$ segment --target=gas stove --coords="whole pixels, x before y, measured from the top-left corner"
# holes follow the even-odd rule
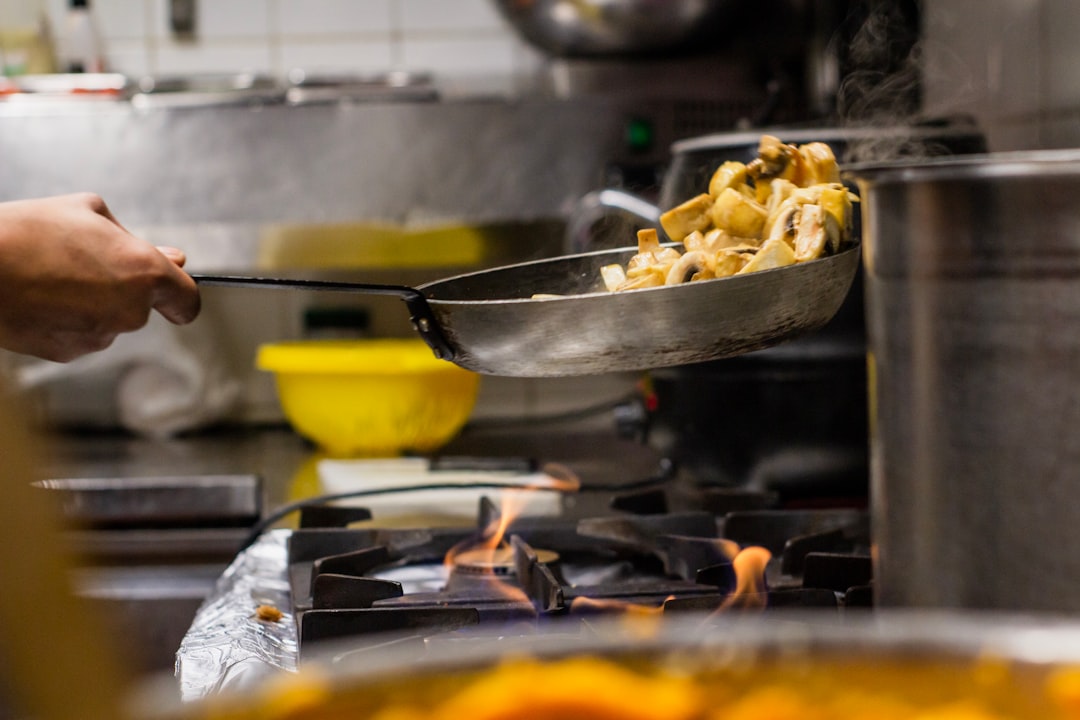
[[[555,511],[542,503],[534,514],[516,507],[512,496],[481,490],[472,519],[429,524],[381,519],[364,505],[310,505],[302,509],[297,529],[272,531],[242,553],[197,616],[179,652],[177,666],[185,694],[193,698],[224,685],[238,657],[286,670],[295,669],[307,656],[375,651],[391,636],[424,644],[454,638],[477,642],[543,630],[545,626],[622,613],[780,612],[792,608],[838,614],[872,607],[869,520],[863,507],[776,507],[770,494],[736,488],[685,488],[672,478],[658,478],[627,491],[582,487]],[[273,621],[255,611],[255,605],[274,606]],[[229,658],[215,668],[205,658]]]
[[[417,528],[362,530],[308,527],[291,533],[287,557],[293,611],[297,616],[301,654],[325,641],[351,637],[359,645],[387,631],[433,634],[470,628],[501,631],[509,623],[543,624],[548,619],[622,612],[714,611],[730,607],[860,607],[869,605],[870,560],[866,517],[859,510],[742,511],[719,518],[707,512],[614,515],[573,520],[558,518],[521,518],[505,521],[497,507],[482,500],[475,528]]]

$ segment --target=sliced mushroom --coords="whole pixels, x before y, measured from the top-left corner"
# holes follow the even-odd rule
[[[764,229],[767,235],[766,240],[782,240],[793,246],[797,226],[801,212],[801,205],[794,200],[789,200],[782,204],[775,216],[770,219],[771,224]]]
[[[803,184],[838,183],[840,179],[839,168],[833,151],[827,144],[820,142],[812,142],[799,146],[798,151],[802,159],[805,173]]]
[[[664,284],[662,277],[656,273],[647,273],[635,278],[629,279],[615,290],[621,291],[646,288],[651,287],[658,287]]]
[[[736,274],[744,267],[753,256],[749,253],[739,252],[733,249],[725,249],[716,253],[713,258],[713,272],[715,277],[725,277]]]
[[[752,259],[740,270],[738,274],[743,274],[791,265],[796,262],[794,253],[789,245],[784,240],[771,240],[765,242]]]
[[[710,194],[701,194],[660,215],[660,222],[665,232],[672,241],[678,242],[684,239],[687,235],[696,230],[701,231],[707,229],[710,224],[709,210],[712,206],[714,200]]]
[[[638,250],[622,271],[603,269],[606,288],[620,290],[690,282],[696,280],[750,272],[807,261],[840,250],[852,233],[852,203],[859,199],[839,182],[839,170],[832,149],[822,142],[798,146],[785,143],[775,136],[762,135],[757,158],[746,165],[731,160],[720,165],[712,175],[707,194],[698,195],[662,214],[659,222],[669,239],[682,243],[681,251],[661,245],[658,231],[651,229],[638,232]]]
[[[781,206],[792,194],[797,188],[796,184],[784,179],[774,179],[768,184],[769,190],[769,195],[765,202],[765,205],[768,216],[774,216]]]
[[[725,248],[747,245],[755,246],[759,244],[759,240],[739,237],[732,235],[725,231],[719,228],[714,228],[704,235],[704,248],[707,252],[714,253]]]
[[[654,252],[661,249],[658,232],[655,228],[644,228],[637,231],[638,253]]]
[[[649,270],[649,268],[661,262],[672,262],[675,258],[670,253],[679,254],[671,248],[664,248],[660,245],[657,230],[650,228],[638,230],[637,236],[638,240],[638,252],[627,263],[627,277],[634,278]]]
[[[769,135],[763,135],[759,143],[758,157],[747,165],[747,174],[756,181],[765,181],[777,178],[788,179],[798,184],[801,176],[802,157],[795,146],[783,143],[779,138]]]
[[[704,235],[699,231],[694,231],[687,235],[683,240],[683,246],[686,251],[691,251],[707,249],[707,244]]]
[[[824,188],[821,195],[820,204],[829,219],[835,223],[835,229],[831,226],[826,228],[829,233],[829,246],[831,252],[838,252],[842,244],[851,236],[853,229],[852,193],[842,186]]]
[[[767,215],[765,208],[754,199],[746,196],[733,189],[729,188],[722,191],[710,210],[709,214],[714,226],[727,232],[732,235],[744,237],[760,237]]]
[[[600,271],[603,282],[608,291],[614,291],[627,281],[627,276],[622,266],[618,264],[610,264],[601,267]]]
[[[670,266],[665,281],[665,285],[674,285],[688,282],[696,275],[704,273],[711,274],[707,253],[700,251],[693,251],[686,253]]]
[[[739,161],[726,161],[715,171],[709,183],[709,194],[714,198],[718,197],[722,191],[728,188],[732,188],[742,192],[751,190],[747,183],[747,166]]]
[[[796,262],[802,262],[818,258],[824,255],[827,239],[827,215],[822,209],[820,205],[808,204],[802,207],[795,236],[794,250]]]

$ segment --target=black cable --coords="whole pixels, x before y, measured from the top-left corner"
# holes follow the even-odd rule
[[[454,489],[493,489],[552,490],[558,492],[576,492],[579,488],[565,489],[554,486],[531,483],[514,484],[490,481],[486,482],[457,483],[453,484],[441,483],[429,483],[400,487],[367,489],[323,495],[292,502],[278,508],[269,515],[255,523],[239,549],[240,552],[251,545],[265,532],[276,523],[293,513],[303,509],[341,500],[406,492]]]
[[[289,503],[279,507],[253,525],[237,552],[241,552],[249,547],[274,525],[292,513],[311,507],[342,500],[407,492],[453,489],[537,490],[549,490],[563,493],[594,492],[604,491],[615,492],[640,489],[662,483],[668,478],[664,474],[643,479],[614,485],[594,486],[585,486],[568,482],[566,487],[534,483],[524,483],[516,484],[492,481],[448,484],[444,483],[428,483],[402,487],[376,488],[321,495]]]

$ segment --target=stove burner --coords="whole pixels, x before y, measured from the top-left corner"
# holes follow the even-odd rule
[[[505,546],[494,549],[481,548],[464,551],[454,556],[451,574],[451,582],[455,574],[494,576],[502,578],[508,578],[516,576],[515,555],[513,548]],[[547,550],[535,550],[537,561],[548,564],[558,561],[558,553]]]
[[[357,648],[380,641],[374,636],[388,629],[406,629],[424,638],[440,633],[497,634],[508,628],[534,627],[548,618],[620,612],[706,612],[753,607],[780,613],[786,608],[817,608],[825,612],[872,604],[869,552],[869,529],[866,513],[848,508],[813,510],[740,510],[718,516],[708,512],[655,512],[639,515],[620,510],[586,518],[554,517],[499,518],[499,510],[491,502],[481,502],[475,528],[387,528],[381,529],[303,528],[293,531],[289,544],[290,581],[302,652],[307,643],[350,635]],[[750,545],[766,549],[765,585],[737,591],[734,556]],[[498,524],[503,541],[494,549],[474,544],[499,541],[489,530]]]
[[[490,593],[497,597],[504,596],[528,600],[521,588],[527,584],[520,576],[523,568],[526,578],[531,574],[527,566],[541,563],[545,566],[558,560],[558,553],[547,550],[534,551],[532,556],[524,557],[519,542],[511,546],[502,545],[496,548],[475,548],[459,552],[452,557],[448,579],[443,591],[454,595],[470,593],[479,598],[478,593]]]

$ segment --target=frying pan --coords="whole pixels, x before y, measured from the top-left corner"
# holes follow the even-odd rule
[[[321,280],[192,274],[201,285],[321,290],[398,296],[405,302],[415,328],[438,357],[483,374],[525,377],[571,376],[656,368],[724,358],[771,346],[819,328],[832,319],[850,288],[859,264],[858,246],[832,256],[781,268],[718,279],[612,293],[603,289],[599,269],[606,264],[624,264],[638,251],[635,247],[607,250],[522,263],[442,279],[416,287]]]

